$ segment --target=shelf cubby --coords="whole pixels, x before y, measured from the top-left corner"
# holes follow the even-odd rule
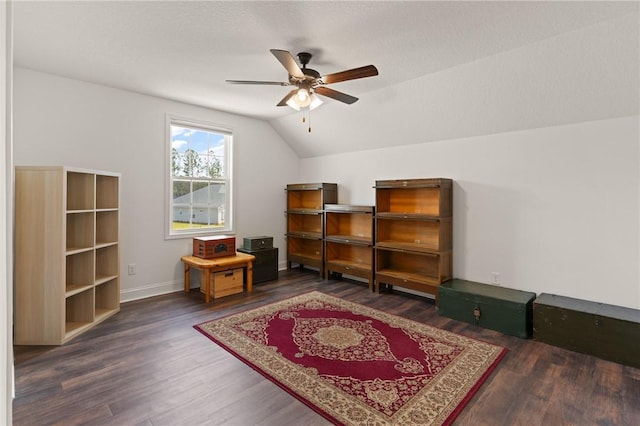
[[[322,249],[322,239],[312,239],[293,237],[287,237],[287,239],[291,245],[291,254],[295,254],[300,255],[321,259]]]
[[[69,171],[66,175],[67,188],[66,186],[67,202],[66,207],[67,211],[86,210],[94,210],[94,183],[95,175],[91,173]]]
[[[89,288],[94,284],[94,255],[93,250],[89,250],[65,256],[66,258],[65,279],[66,277],[65,292],[68,295]]]
[[[384,217],[377,217],[376,225],[377,239],[377,246],[381,247],[396,248],[403,248],[408,250],[430,252],[437,252],[445,250],[451,250],[452,242],[452,227],[450,226],[451,218],[429,219],[394,219]]]
[[[97,284],[105,280],[114,278],[118,276],[119,261],[118,260],[118,245],[113,245],[103,247],[96,249],[96,252],[95,280]]]
[[[89,289],[66,298],[65,307],[65,337],[69,338],[73,336],[89,326],[94,320],[94,295],[93,288]]]
[[[115,311],[119,309],[119,303],[116,301],[119,300],[119,287],[117,279],[114,278],[95,286],[95,315],[97,319]]]
[[[326,262],[342,262],[345,264],[358,265],[363,268],[370,268],[372,265],[371,246],[327,241],[326,246],[327,246],[326,257]]]
[[[119,209],[119,180],[118,176],[98,175],[96,177],[96,209]]]
[[[323,218],[321,213],[316,213],[312,214],[288,214],[287,217],[288,234],[297,234],[303,237],[307,236],[312,237],[322,237]]]
[[[94,247],[94,211],[90,212],[83,212],[67,213],[66,218],[66,246],[67,252],[71,252]]]
[[[373,242],[373,207],[369,206],[326,205],[326,230],[325,237],[334,239],[349,240],[360,242]],[[352,206],[352,210],[348,209]]]
[[[443,191],[442,188],[451,188],[451,181],[446,179],[414,179],[410,180],[376,181],[376,214],[416,214],[437,217],[450,217],[452,212],[452,203],[450,191]]]
[[[96,211],[96,237],[95,242],[97,246],[114,243],[118,241],[119,229],[118,230],[119,223],[118,216],[119,212],[116,210],[111,210],[107,211]]]
[[[327,184],[319,183],[317,184],[291,184],[287,186],[287,210],[323,210],[325,203],[336,202],[330,200],[337,200],[337,184]]]
[[[451,278],[451,253],[447,252],[435,254],[433,253],[422,253],[381,249],[377,247],[376,266],[376,278],[381,279],[385,276],[394,278],[392,282],[384,281],[388,284],[401,286],[420,290],[422,286],[416,286],[415,283],[422,283],[437,287],[442,282]]]
[[[300,266],[307,265],[322,269],[323,264],[323,244],[322,239],[317,239],[301,238],[287,235],[288,258],[289,262],[294,262],[299,264]],[[322,270],[319,273],[323,274]]]

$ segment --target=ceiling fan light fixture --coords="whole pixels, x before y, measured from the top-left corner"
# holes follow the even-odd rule
[[[293,97],[292,97],[288,100],[286,102],[287,105],[293,109],[297,111],[300,111],[301,108],[296,104],[295,100],[295,96]]]
[[[309,106],[311,102],[311,99],[308,90],[305,88],[300,88],[297,92],[295,96],[293,98],[295,103],[301,108],[303,108]]]
[[[313,93],[311,95],[311,101],[309,106],[310,110],[312,110],[318,107],[323,104],[323,101],[318,96]]]
[[[296,111],[300,111],[301,109],[308,108],[312,110],[320,106],[323,102],[318,96],[313,93],[309,95],[306,89],[300,89],[297,94],[293,96],[285,103]],[[302,102],[300,101],[300,97],[305,100]],[[301,96],[300,92],[304,92]]]

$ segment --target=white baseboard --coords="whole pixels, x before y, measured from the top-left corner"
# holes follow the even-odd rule
[[[180,280],[173,281],[161,283],[156,283],[132,289],[121,290],[120,297],[122,302],[126,302],[160,295],[184,290],[184,281]]]
[[[121,290],[120,297],[122,303],[160,295],[171,293],[184,290],[184,280],[176,280],[162,283],[155,283],[132,289]],[[199,286],[199,274],[196,274],[192,279],[191,288],[195,288]],[[286,262],[279,262],[279,271],[286,270],[288,264]]]

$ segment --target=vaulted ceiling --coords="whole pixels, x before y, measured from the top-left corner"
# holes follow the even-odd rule
[[[14,64],[25,68],[267,120],[301,157],[324,155],[395,145],[435,141],[605,118],[638,113],[638,2],[562,2],[352,1],[256,1],[154,1],[150,2],[128,1],[16,1],[14,9]],[[286,81],[287,72],[268,50],[273,48],[314,54],[310,67],[325,74],[370,64],[377,66],[380,76],[334,84],[333,88],[361,99],[350,106],[325,98],[325,104],[312,112],[312,133],[300,121],[301,114],[276,104],[289,91],[288,87],[231,85],[226,79]]]

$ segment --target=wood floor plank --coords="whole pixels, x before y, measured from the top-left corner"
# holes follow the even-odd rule
[[[193,325],[307,292],[316,290],[470,337],[508,347],[507,355],[457,418],[455,425],[640,425],[640,370],[529,340],[524,340],[440,316],[432,300],[402,293],[378,294],[370,291],[365,283],[346,280],[321,280],[316,272],[296,270],[280,272],[278,280],[256,285],[251,295],[239,294],[204,303],[200,291],[180,292],[122,304],[121,312],[61,347],[15,347],[16,397],[13,403],[14,425],[205,425],[329,425],[325,419],[198,332]]]

